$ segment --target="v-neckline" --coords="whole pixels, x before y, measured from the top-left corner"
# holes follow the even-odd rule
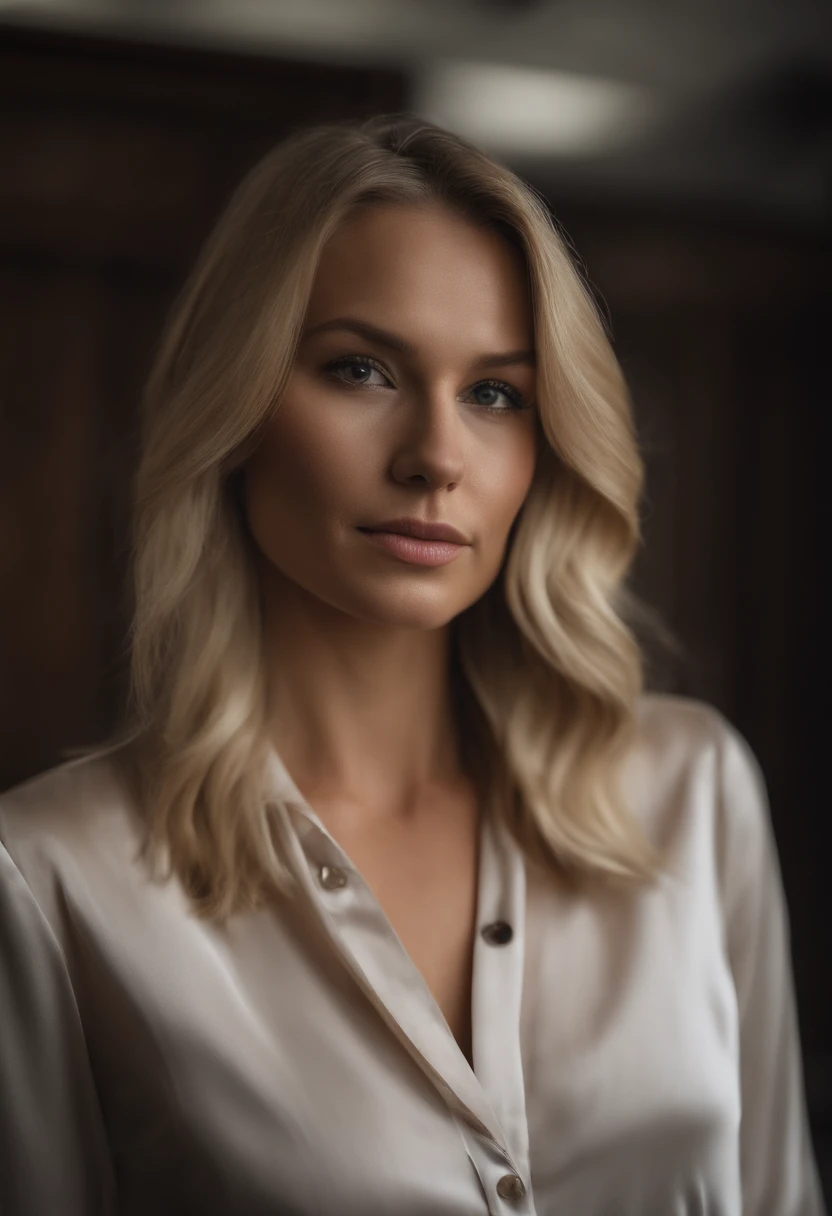
[[[520,991],[522,984],[522,934],[519,922],[525,916],[525,871],[519,851],[485,805],[480,809],[478,827],[477,886],[471,985],[471,1060],[461,1048],[420,970],[413,961],[367,882],[303,796],[277,752],[272,748],[272,787],[282,822],[285,846],[295,862],[294,869],[321,915],[322,924],[335,949],[373,1005],[452,1108],[509,1156],[528,1160],[528,1138],[525,1122],[519,1035]],[[480,932],[483,925],[497,920],[518,921],[518,931],[509,951],[487,943]],[[337,891],[322,890],[318,877],[321,865],[342,869],[349,876],[346,885]],[[512,1130],[505,1130],[497,1110],[504,1107]]]

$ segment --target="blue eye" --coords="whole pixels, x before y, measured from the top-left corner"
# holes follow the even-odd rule
[[[345,370],[354,369],[358,371],[377,371],[390,385],[390,379],[380,364],[370,356],[346,356],[327,363],[324,370],[335,379],[348,388],[357,389],[364,387],[377,388],[379,384],[372,384],[368,379],[352,378],[341,373]],[[493,415],[509,413],[529,407],[519,391],[504,382],[496,380],[485,380],[474,385],[468,393],[478,393],[484,390],[498,397],[502,396],[508,401],[509,405],[499,406],[487,401],[478,400],[477,404],[484,410]]]
[[[510,403],[508,407],[497,407],[487,402],[479,402],[490,413],[505,413],[527,408],[527,404],[520,393],[509,385],[499,381],[489,380],[480,382],[471,391],[480,391],[484,389],[492,393],[505,397]]]

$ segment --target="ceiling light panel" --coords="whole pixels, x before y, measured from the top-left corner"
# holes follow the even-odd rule
[[[656,108],[648,91],[636,86],[603,78],[501,64],[454,60],[437,60],[415,67],[413,108],[424,117],[448,127],[495,154],[523,157],[598,156],[630,145],[652,129]]]

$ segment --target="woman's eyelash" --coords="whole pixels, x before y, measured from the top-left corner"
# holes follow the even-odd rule
[[[382,366],[371,357],[357,356],[349,356],[334,360],[326,364],[324,370],[333,374],[337,368],[345,366],[364,366],[373,368],[386,377],[387,373]],[[364,387],[359,381],[346,381],[342,377],[334,376],[349,387],[359,388]]]
[[[510,385],[498,380],[490,379],[479,381],[472,387],[477,388],[483,386],[494,389],[505,395],[512,404],[508,409],[480,403],[481,409],[494,414],[502,414],[526,408],[528,404],[521,393]],[[346,366],[362,366],[372,368],[387,377],[386,371],[376,360],[369,356],[346,356],[329,362],[324,369],[349,388],[359,389],[365,386],[360,382],[347,380],[337,375],[337,369]]]
[[[512,409],[522,409],[527,408],[528,404],[519,391],[504,382],[496,380],[485,380],[477,382],[474,387],[484,386],[498,390],[506,396],[512,403]],[[483,408],[492,412],[500,413],[509,412],[504,409],[482,405]]]

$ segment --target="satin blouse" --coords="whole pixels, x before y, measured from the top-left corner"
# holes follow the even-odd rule
[[[666,875],[636,893],[570,891],[531,864],[496,820],[481,822],[472,999],[473,1068],[465,1058],[433,998],[359,870],[318,819],[277,754],[270,756],[275,815],[298,889],[268,910],[234,917],[223,929],[195,918],[177,881],[154,884],[136,858],[141,828],[111,752],[64,763],[0,796],[0,1210],[4,1216],[518,1216],[821,1216],[824,1210],[808,1131],[791,971],[788,918],[761,773],[745,741],[714,709],[688,699],[647,694],[640,702],[638,734],[625,770],[631,809],[669,860]]]

